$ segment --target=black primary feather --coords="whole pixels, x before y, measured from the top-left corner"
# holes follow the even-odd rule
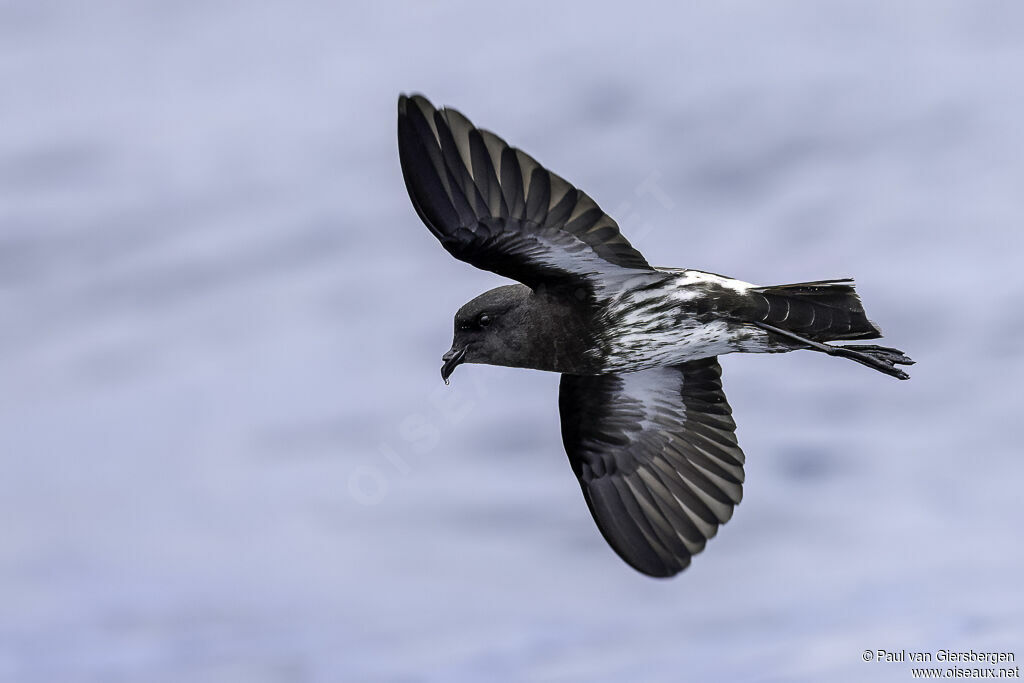
[[[468,263],[517,280],[532,287],[569,282],[592,285],[595,276],[624,269],[652,271],[644,257],[630,245],[615,223],[589,196],[491,132],[474,127],[461,113],[449,108],[437,110],[422,95],[403,96],[399,98],[398,134],[400,158],[407,189],[420,218],[453,256]]]
[[[721,369],[715,357],[677,365],[621,375],[562,376],[559,401],[564,446],[592,514],[603,536],[618,554],[635,569],[651,576],[665,577],[677,574],[731,516],[742,497],[744,455],[735,438],[735,425],[720,382]]]

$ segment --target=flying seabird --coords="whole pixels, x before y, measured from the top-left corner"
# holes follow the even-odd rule
[[[398,140],[401,166],[411,202],[420,218],[451,256],[519,282],[482,293],[455,313],[453,345],[443,356],[441,375],[446,383],[457,365],[470,362],[561,372],[559,403],[563,444],[599,531],[619,556],[636,570],[654,577],[669,577],[683,570],[731,516],[742,495],[744,455],[737,442],[731,410],[722,390],[718,355],[735,352],[770,353],[806,349],[848,358],[896,378],[909,379],[897,366],[914,363],[899,350],[873,345],[837,345],[828,342],[879,338],[882,332],[868,319],[850,278],[764,287],[698,270],[652,267],[589,196],[492,132],[477,128],[454,108],[437,109],[421,95],[401,96],[398,103]]]

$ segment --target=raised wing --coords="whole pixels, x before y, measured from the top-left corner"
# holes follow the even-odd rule
[[[732,515],[733,508],[741,501],[744,457],[734,434],[735,424],[720,384],[721,369],[715,357],[677,365],[625,374],[592,376],[562,375],[559,401],[564,445],[593,517],[606,540],[625,561],[640,572],[657,577],[670,577],[688,566],[691,559]]]
[[[510,277],[532,287],[587,284],[594,292],[606,274],[627,269],[650,271],[651,267],[621,234],[615,221],[604,213],[590,197],[489,131],[479,129],[453,108],[437,110],[424,96],[402,96],[398,105],[398,136],[401,165],[409,195],[420,218],[452,255],[479,268]]]

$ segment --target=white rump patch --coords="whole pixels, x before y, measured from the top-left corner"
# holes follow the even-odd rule
[[[714,284],[737,292],[743,294],[756,285],[739,280],[701,271],[685,269],[684,270],[674,271],[679,273],[679,277],[674,283],[680,287],[690,287],[695,285],[708,284]],[[674,272],[669,269],[658,269],[667,272]]]

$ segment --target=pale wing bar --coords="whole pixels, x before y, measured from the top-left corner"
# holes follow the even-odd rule
[[[635,569],[652,576],[665,577],[679,573],[728,519],[742,497],[744,455],[735,438],[735,424],[720,384],[721,369],[715,357],[674,366],[616,375],[584,376],[563,375],[559,394],[563,442],[590,509],[603,536],[620,556]]]

